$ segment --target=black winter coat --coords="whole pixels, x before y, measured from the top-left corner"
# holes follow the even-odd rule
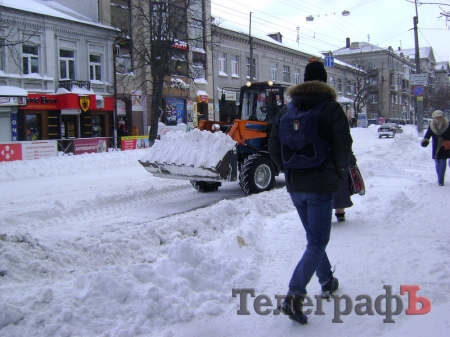
[[[439,136],[434,133],[431,128],[431,122],[430,125],[427,130],[424,136],[424,138],[428,139],[432,138],[432,158],[435,159],[441,159],[450,158],[450,150],[445,150],[443,146],[440,146],[439,150],[438,148],[437,150]],[[445,140],[450,140],[450,126],[447,128],[442,135],[442,139]]]
[[[308,110],[324,100],[332,98],[332,100],[326,104],[322,111],[321,125],[318,126],[322,129],[324,135],[330,139],[332,156],[326,159],[322,165],[315,169],[304,172],[291,169],[286,169],[283,167],[281,154],[281,144],[279,138],[279,123],[280,119],[287,110],[287,106],[282,109],[276,123],[272,127],[269,143],[269,152],[272,159],[281,171],[285,173],[287,192],[301,192],[323,194],[332,194],[339,190],[340,181],[346,179],[348,174],[348,166],[352,150],[352,140],[348,120],[340,104],[336,101],[337,97],[337,93],[334,88],[325,83],[317,81],[310,81],[293,86],[288,88],[287,92],[292,98],[291,103],[303,110]]]

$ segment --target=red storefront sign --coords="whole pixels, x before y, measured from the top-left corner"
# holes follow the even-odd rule
[[[104,103],[104,108],[97,107],[95,94],[89,95],[75,93],[53,94],[43,94],[29,93],[27,99],[27,105],[19,108],[23,110],[51,110],[74,109],[80,110],[80,103],[81,105],[80,97],[88,97],[89,99],[88,109],[91,110],[114,111],[114,99],[111,97],[103,97]]]
[[[22,158],[22,144],[18,143],[20,144],[0,144],[0,162],[5,161],[10,161],[21,160]]]

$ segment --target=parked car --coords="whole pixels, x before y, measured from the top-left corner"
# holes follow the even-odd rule
[[[405,120],[398,118],[390,118],[386,120],[386,123],[394,123],[400,125],[406,125],[406,124]]]
[[[404,131],[403,130],[398,124],[394,123],[387,123],[380,125],[380,127],[378,129],[378,137],[381,138],[384,136],[389,138],[390,137],[394,137],[396,133],[401,133]]]
[[[427,129],[432,120],[433,119],[428,118],[424,118],[423,121],[423,129]]]

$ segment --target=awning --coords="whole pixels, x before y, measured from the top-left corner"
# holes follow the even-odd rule
[[[27,90],[18,87],[10,86],[0,86],[0,96],[18,97],[19,96],[27,97],[28,93]]]
[[[18,87],[10,86],[0,86],[0,105],[5,106],[26,106],[27,104],[27,98],[28,94],[27,90]]]

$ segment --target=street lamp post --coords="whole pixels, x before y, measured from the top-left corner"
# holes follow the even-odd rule
[[[421,71],[420,66],[420,62],[419,47],[417,27],[418,21],[417,4],[417,0],[415,2],[416,15],[413,19],[414,26],[415,48],[415,56],[416,70],[416,74],[420,74]],[[422,135],[423,131],[423,96],[416,96],[416,101],[415,112],[417,120],[417,131],[419,135]]]
[[[253,65],[253,38],[251,34],[251,20],[252,12],[250,12],[250,18],[249,31],[249,35],[250,53],[250,82],[253,82],[254,76],[253,70],[254,72]]]

